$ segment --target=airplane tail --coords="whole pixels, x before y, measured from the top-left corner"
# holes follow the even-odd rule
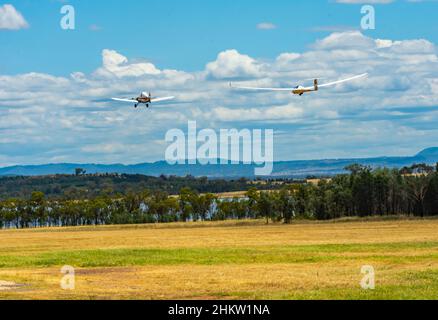
[[[318,89],[318,79],[315,79],[314,82],[314,90],[317,91],[318,91],[319,87]]]

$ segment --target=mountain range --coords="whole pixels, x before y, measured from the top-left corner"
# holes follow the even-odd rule
[[[23,165],[0,168],[0,176],[35,176],[61,174],[74,174],[76,168],[82,168],[89,174],[103,174],[107,173],[130,174],[140,174],[150,176],[170,175],[181,176],[191,175],[196,177],[205,176],[211,178],[235,178],[239,177],[254,178],[254,170],[257,165],[247,165],[242,163],[234,165],[203,165],[199,164],[193,165],[169,165],[165,160],[153,163],[145,163],[132,165],[114,164],[107,165],[97,164],[77,164],[71,163],[36,165]],[[415,163],[424,163],[435,166],[438,162],[438,147],[426,149],[413,156],[401,157],[386,157],[339,159],[311,160],[305,160],[285,161],[275,162],[272,177],[277,178],[302,178],[310,176],[331,176],[345,172],[345,167],[351,164],[360,164],[374,167],[401,168],[406,166],[410,166]]]

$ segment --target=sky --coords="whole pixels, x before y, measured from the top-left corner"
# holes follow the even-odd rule
[[[164,137],[167,130],[175,128],[187,129],[187,121],[197,121],[199,128],[275,129],[275,160],[411,155],[427,147],[436,146],[438,111],[438,42],[438,1],[404,0],[369,0],[376,11],[376,30],[362,30],[361,25],[363,0],[268,1],[231,0],[213,1],[191,0],[124,0],[95,1],[25,0],[4,2],[0,0],[0,166],[67,162],[84,163],[136,163],[162,160],[167,146]],[[369,78],[301,97],[283,93],[261,93],[234,91],[228,88],[229,81],[256,86],[294,86],[306,79],[317,77],[323,82],[363,73],[369,72]],[[147,110],[109,101],[110,96],[131,97],[142,91],[152,91],[154,95],[176,95],[176,102]],[[63,30],[60,25],[62,7],[67,4],[75,8],[75,30]]]

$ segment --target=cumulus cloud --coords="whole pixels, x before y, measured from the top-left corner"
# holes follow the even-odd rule
[[[333,33],[322,40],[318,40],[314,46],[314,48],[321,50],[339,49],[354,48],[370,48],[373,44],[374,41],[371,39],[363,36],[363,34],[359,31],[349,31],[347,32],[337,32]]]
[[[211,113],[211,116],[216,119],[225,122],[236,122],[236,118],[239,121],[269,121],[269,122],[298,120],[302,117],[304,113],[302,108],[297,107],[293,105],[286,105],[282,106],[276,106],[269,108],[241,108],[237,109],[222,107],[215,108]]]
[[[397,40],[370,38],[359,32],[337,32],[315,42],[307,52],[284,52],[274,60],[259,59],[231,50],[220,52],[216,59],[197,72],[178,70],[159,69],[150,62],[135,61],[114,50],[107,49],[102,52],[102,65],[90,74],[79,71],[65,77],[34,73],[12,76],[0,75],[0,109],[1,151],[0,164],[63,162],[134,163],[163,159],[165,147],[164,133],[171,128],[186,129],[187,120],[197,120],[199,128],[274,128],[275,132],[276,160],[383,155],[397,155],[413,153],[424,147],[436,145],[438,113],[438,59],[436,45],[425,39]],[[369,72],[368,78],[321,90],[316,94],[298,97],[285,93],[232,91],[228,86],[230,79],[245,85],[292,87],[299,84],[311,84],[311,78],[320,78],[322,83],[358,74]],[[113,96],[130,98],[142,91],[150,91],[155,95],[177,95],[176,101],[161,106],[157,105],[148,110],[136,110],[132,106],[108,101]]]
[[[100,69],[96,71],[97,75],[105,76],[128,77],[138,77],[144,75],[156,75],[162,73],[151,63],[144,62],[138,63],[129,63],[128,59],[124,56],[117,52],[113,50],[104,49],[102,53],[103,65]]]
[[[291,62],[300,58],[302,56],[298,53],[283,53],[279,55],[276,60],[278,64],[286,64]]]
[[[14,6],[10,4],[6,4],[2,6],[0,6],[0,30],[4,29],[7,30],[17,30],[24,29],[29,27],[29,25],[23,16],[20,12],[16,10]]]
[[[207,74],[209,76],[216,79],[246,78],[253,77],[257,77],[261,75],[261,65],[254,59],[246,55],[241,54],[236,50],[228,50],[220,53],[215,61],[208,64],[206,68]]]

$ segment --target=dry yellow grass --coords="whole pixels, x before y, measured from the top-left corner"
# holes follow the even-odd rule
[[[258,221],[244,222],[237,226],[235,222],[219,223],[179,224],[152,226],[85,227],[81,228],[26,230],[0,231],[0,282],[9,283],[9,287],[0,291],[0,298],[9,299],[219,299],[225,298],[286,299],[320,298],[324,299],[419,298],[438,298],[438,220],[402,221],[404,220],[380,222],[308,223],[289,225],[265,225]],[[76,289],[72,291],[61,290],[59,283],[61,278],[60,267],[70,262],[76,269]],[[376,270],[376,291],[365,291],[360,288],[360,268],[364,265],[373,265]]]

